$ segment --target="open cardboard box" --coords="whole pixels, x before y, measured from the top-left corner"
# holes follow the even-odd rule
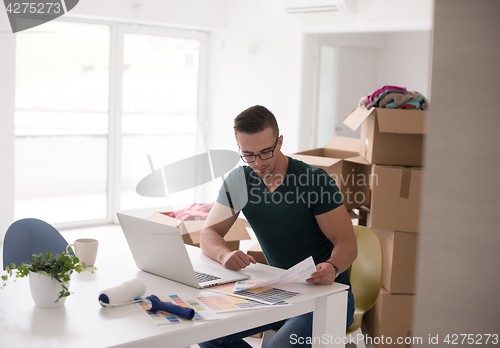
[[[410,110],[379,108],[366,109],[365,107],[357,106],[342,122],[355,131],[361,126],[361,141],[359,145],[359,154],[371,164],[375,164],[409,166],[422,166],[422,161],[423,145],[426,122],[426,111],[418,110]]]
[[[267,261],[265,257],[259,242],[256,242],[255,244],[251,246],[247,252],[247,254],[253,256],[257,262],[264,264],[267,264]]]
[[[205,222],[204,220],[186,221],[181,221],[166,215],[170,212],[156,212],[151,217],[150,215],[149,220],[161,223],[178,228],[183,238],[185,244],[191,245],[199,247],[200,239],[200,234]],[[251,239],[246,229],[246,222],[242,219],[238,218],[233,225],[224,238],[229,249],[233,251],[239,249],[239,244],[240,240],[244,240]]]
[[[369,206],[370,202],[370,188],[369,184],[370,166],[366,160],[360,157],[358,153],[359,145],[359,139],[335,136],[326,144],[325,148],[320,148],[304,151],[289,155],[290,157],[304,162],[312,166],[324,169],[336,182],[342,195],[344,206],[349,210],[363,206]]]

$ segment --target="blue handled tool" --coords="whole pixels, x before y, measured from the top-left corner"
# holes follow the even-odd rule
[[[187,308],[176,305],[169,302],[163,302],[155,295],[151,295],[145,298],[151,303],[151,309],[148,311],[155,312],[159,310],[167,312],[176,315],[178,315],[191,320],[194,317],[195,313],[194,309],[190,308]]]

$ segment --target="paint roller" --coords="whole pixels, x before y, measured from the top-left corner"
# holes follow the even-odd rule
[[[145,298],[142,298],[146,291],[146,284],[140,279],[133,279],[123,283],[118,286],[107,289],[99,293],[98,300],[102,307],[119,307],[139,302],[148,301],[151,305],[149,311],[154,312],[160,310],[189,319],[193,318],[195,313],[194,309],[182,307],[168,302],[163,302],[155,295],[151,295]]]

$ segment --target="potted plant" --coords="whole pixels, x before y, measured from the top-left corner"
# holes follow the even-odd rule
[[[22,278],[30,275],[29,279],[32,296],[37,306],[46,308],[63,306],[66,299],[70,294],[69,289],[70,275],[75,271],[80,273],[86,270],[86,265],[83,261],[80,265],[78,257],[70,255],[71,248],[68,248],[68,252],[64,252],[53,257],[49,250],[45,256],[41,253],[37,255],[33,254],[33,259],[27,264],[23,262],[20,266],[16,267],[14,263],[9,267],[5,267],[6,274],[1,276],[4,283],[2,287],[6,285],[7,280],[14,275],[13,270],[17,268],[15,275],[16,278]],[[96,269],[94,266],[91,271],[93,274]]]

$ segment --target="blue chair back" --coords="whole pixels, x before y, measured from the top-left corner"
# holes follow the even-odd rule
[[[7,266],[11,267],[11,263],[15,263],[17,267],[23,262],[28,262],[32,260],[32,254],[46,253],[49,249],[53,255],[60,254],[66,250],[68,243],[54,227],[47,223],[41,220],[33,218],[26,218],[14,222],[8,229],[5,235],[3,247],[3,269]]]

